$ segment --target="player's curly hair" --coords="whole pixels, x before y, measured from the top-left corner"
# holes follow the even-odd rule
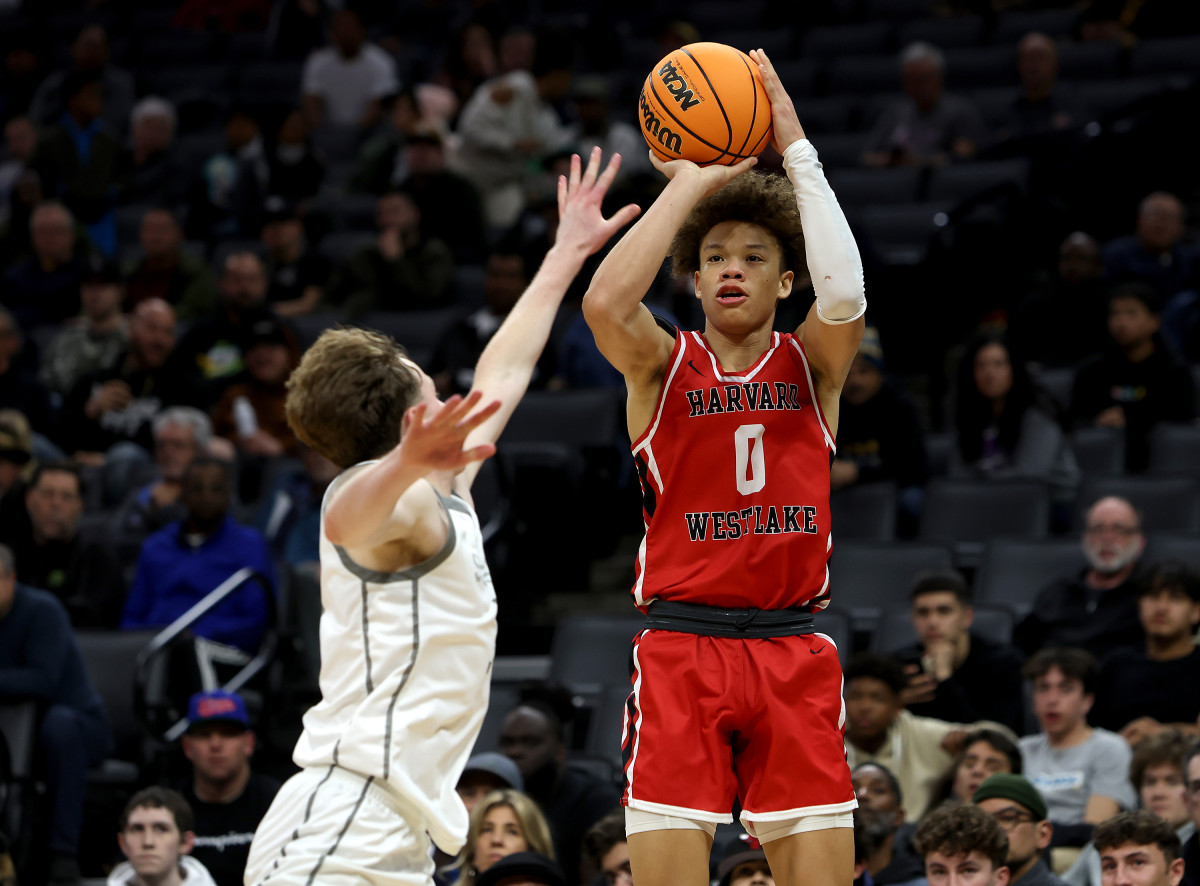
[[[921,823],[914,837],[914,846],[923,858],[935,852],[950,856],[980,851],[992,864],[994,870],[1005,865],[1008,852],[1008,838],[994,817],[977,806],[968,804],[945,804],[931,812]]]
[[[299,439],[341,468],[383,456],[398,444],[404,412],[420,398],[420,378],[400,360],[406,354],[402,346],[379,332],[355,328],[340,328],[325,331],[305,354],[287,382],[286,419]]]
[[[670,249],[673,273],[680,276],[693,274],[699,269],[699,256],[702,238],[716,225],[728,221],[741,221],[753,223],[765,229],[778,241],[782,253],[781,272],[801,268],[805,260],[801,221],[791,183],[786,177],[752,170],[743,174],[697,204],[677,232]]]

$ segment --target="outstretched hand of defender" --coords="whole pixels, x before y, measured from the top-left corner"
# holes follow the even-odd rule
[[[792,100],[788,94],[765,51],[761,49],[752,49],[749,53],[750,58],[759,65],[764,84],[772,110],[772,146],[782,155],[789,145],[805,136]]]
[[[502,406],[499,400],[493,400],[480,408],[483,392],[476,390],[464,398],[459,395],[452,396],[430,416],[428,404],[420,403],[410,408],[405,414],[399,450],[402,462],[425,471],[457,471],[471,463],[485,459],[494,454],[496,445],[489,443],[463,448],[468,435],[492,416]]]
[[[620,155],[615,153],[601,173],[602,150],[595,146],[591,151],[586,170],[582,170],[580,155],[572,155],[569,175],[559,177],[557,195],[559,215],[556,243],[584,250],[586,255],[594,254],[620,229],[631,222],[641,211],[634,203],[624,206],[609,219],[603,217],[602,202],[620,166]]]

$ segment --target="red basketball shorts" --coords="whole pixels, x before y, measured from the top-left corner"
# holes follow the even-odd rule
[[[779,821],[814,814],[849,812],[856,806],[845,750],[841,668],[834,643],[822,633],[769,639],[731,639],[647,629],[634,640],[632,652],[633,688],[626,705],[622,738],[625,782],[622,804],[638,810],[718,823],[730,822],[735,796],[741,799],[744,821]]]

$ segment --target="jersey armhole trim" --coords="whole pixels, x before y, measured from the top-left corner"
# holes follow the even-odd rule
[[[647,446],[651,440],[660,421],[666,401],[666,397],[671,384],[686,351],[686,334],[676,332],[672,353],[670,358],[671,366],[661,383],[653,420],[640,437],[631,444],[631,452],[636,453]],[[656,321],[662,323],[661,319],[656,317]]]
[[[453,509],[470,515],[470,511],[465,502],[444,498],[431,483],[431,488],[436,496],[440,505],[447,515],[448,528],[446,540],[439,551],[420,563],[403,570],[392,572],[372,570],[356,562],[342,546],[334,545],[343,566],[357,577],[365,581],[380,584],[417,579],[429,573],[447,559],[454,549],[457,539],[457,532],[453,518],[449,512]]]

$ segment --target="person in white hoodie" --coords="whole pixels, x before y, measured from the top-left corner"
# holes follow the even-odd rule
[[[137,792],[126,805],[121,818],[118,842],[127,860],[116,867],[108,877],[107,886],[216,886],[205,866],[189,856],[195,840],[191,808],[180,794],[167,788],[153,786]]]

